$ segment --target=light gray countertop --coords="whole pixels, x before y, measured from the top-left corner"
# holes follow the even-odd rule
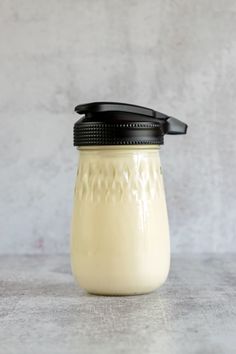
[[[124,297],[102,297],[91,295],[76,287],[71,276],[68,256],[1,256],[0,261],[0,353],[6,354],[11,353],[35,354],[40,353],[93,353],[97,354],[118,353],[188,354],[193,353],[209,354],[236,353],[236,269],[235,254],[218,256],[210,255],[177,255],[173,257],[170,275],[166,284],[155,292],[147,295]]]

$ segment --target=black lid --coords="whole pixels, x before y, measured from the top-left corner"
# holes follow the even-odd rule
[[[148,108],[124,103],[106,102],[93,102],[76,106],[75,111],[79,114],[85,115],[74,124],[74,146],[105,145],[119,145],[142,144],[164,144],[164,134],[186,134],[187,128],[186,124],[174,118]]]

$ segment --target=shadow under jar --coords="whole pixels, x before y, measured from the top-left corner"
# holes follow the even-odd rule
[[[105,295],[127,295],[149,293],[163,284],[168,276],[170,261],[170,250],[168,220],[159,153],[159,147],[163,142],[164,134],[186,134],[187,125],[178,120],[147,108],[122,103],[96,102],[84,105],[80,105],[75,108],[76,112],[86,115],[74,124],[74,145],[78,147],[80,156],[75,189],[72,226],[71,249],[71,258],[72,270],[75,278],[84,289],[91,293]]]

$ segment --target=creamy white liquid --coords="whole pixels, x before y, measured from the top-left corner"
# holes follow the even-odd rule
[[[87,148],[80,149],[80,158],[75,191],[74,208],[72,227],[71,256],[72,270],[81,287],[92,293],[113,295],[117,294],[124,295],[150,292],[163,284],[168,275],[170,259],[170,250],[167,212],[158,150],[157,146],[144,146],[101,147]]]

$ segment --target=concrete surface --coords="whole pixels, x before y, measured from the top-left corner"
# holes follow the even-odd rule
[[[70,271],[68,256],[0,257],[0,353],[4,354],[73,353],[90,354],[127,353],[132,354],[155,353],[168,354],[232,354],[236,352],[236,266],[235,255],[207,256],[179,255],[173,258],[171,273],[167,283],[157,291],[148,295],[125,297],[101,297],[89,295],[75,286]]]
[[[210,251],[217,252],[236,251],[235,235],[236,231],[235,215],[236,205],[236,141],[235,137],[236,125],[235,113],[236,109],[236,0],[230,0],[128,0],[103,0],[31,1],[1,0],[0,5],[0,142],[0,218],[1,230],[0,253],[64,253],[68,248],[68,241],[73,189],[77,155],[72,145],[72,127],[76,117],[72,110],[76,104],[96,100],[114,100],[131,102],[149,106],[185,120],[190,126],[187,137],[167,137],[162,156],[171,226],[172,248],[175,252],[195,252]]]

